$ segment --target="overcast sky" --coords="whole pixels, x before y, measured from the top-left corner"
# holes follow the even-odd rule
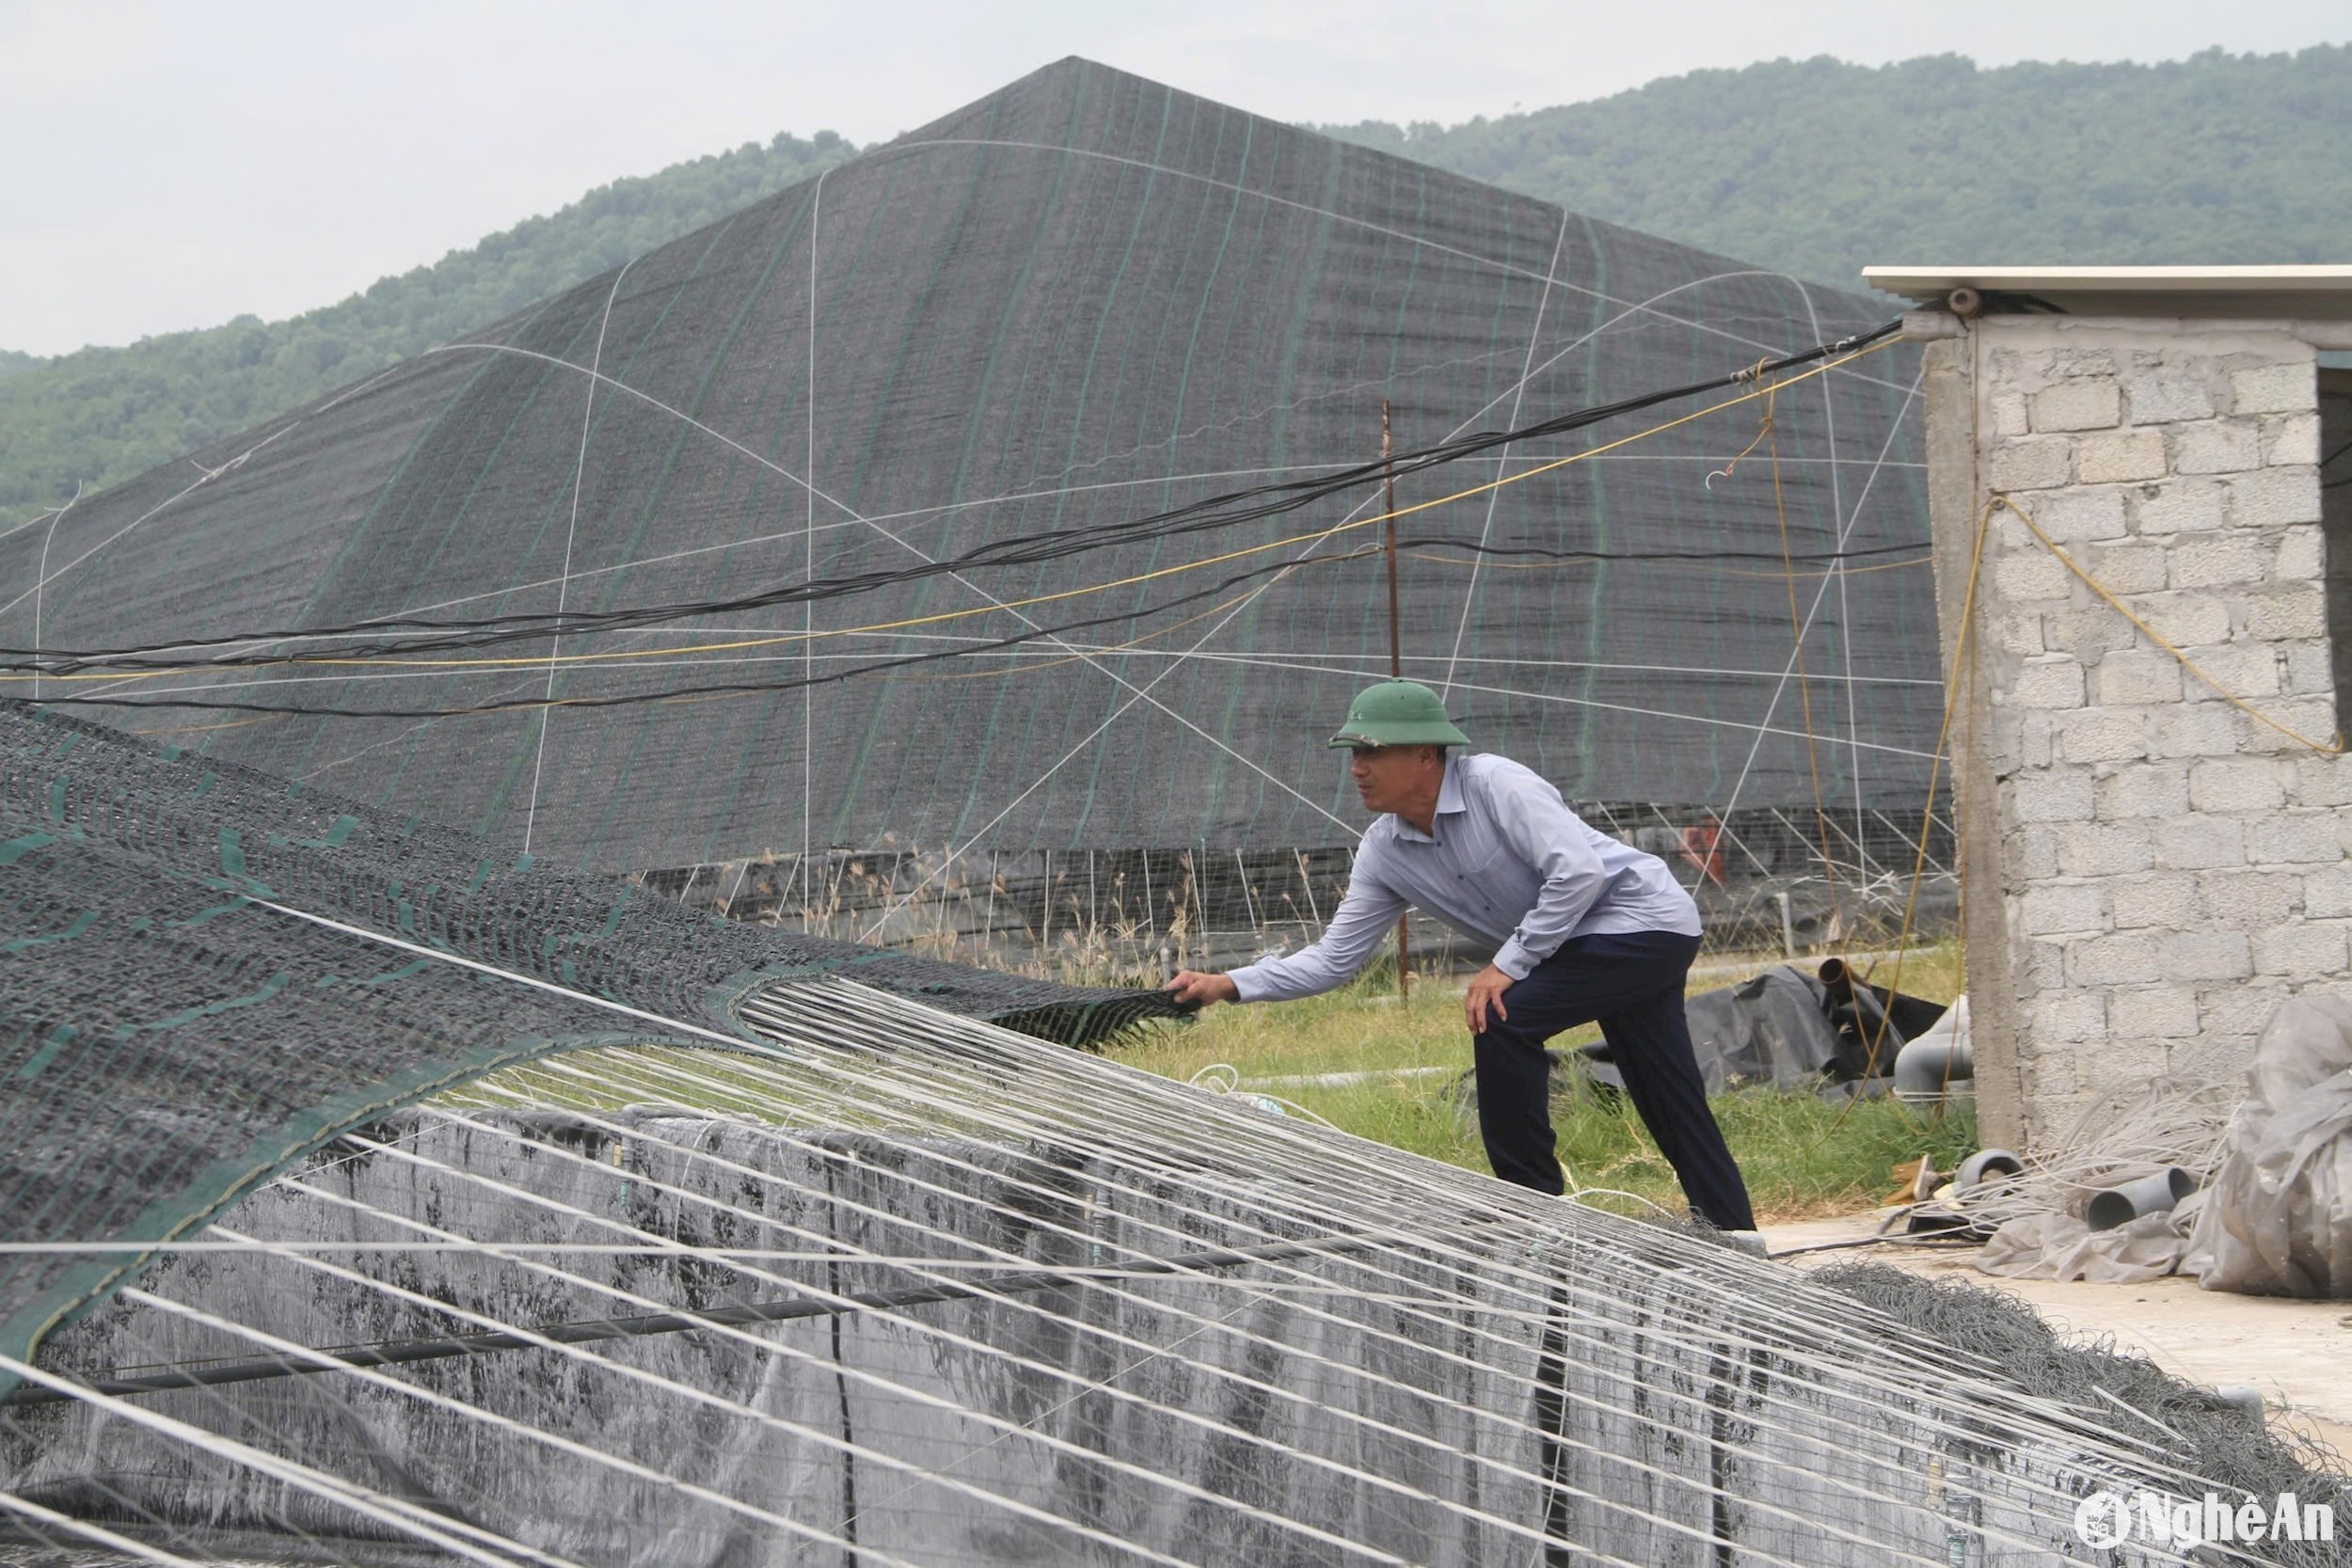
[[[515,0],[472,5],[415,0],[366,7],[311,0],[0,0],[0,347],[47,354],[257,314],[273,320],[325,303],[578,197],[591,186],[752,140],[831,128],[862,144],[910,129],[1056,58],[1079,54],[1201,95],[1288,120],[1457,120],[1599,97],[1688,71],[1824,53],[1867,64],[1955,51],[1981,61],[2173,59],[2209,46],[2265,53],[2352,39],[2352,7],[2327,0],[1985,0],[1962,8],[1803,0],[1586,5],[1559,0],[1361,0],[1326,7],[1264,0],[1192,0],[1182,6],[1062,0],[1026,6],[909,0],[809,5],[695,0]]]

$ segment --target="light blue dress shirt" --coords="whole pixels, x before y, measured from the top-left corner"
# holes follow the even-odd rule
[[[1285,1000],[1334,990],[1360,971],[1406,906],[1416,907],[1478,942],[1498,948],[1495,965],[1519,979],[1573,937],[1659,929],[1696,937],[1701,929],[1696,905],[1662,862],[1590,827],[1566,806],[1559,791],[1527,768],[1500,755],[1461,755],[1449,759],[1430,834],[1391,815],[1383,815],[1362,837],[1344,898],[1320,940],[1298,953],[1230,971],[1243,1002]]]

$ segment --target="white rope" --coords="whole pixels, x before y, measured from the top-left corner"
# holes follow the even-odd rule
[[[1084,736],[1079,743],[1055,761],[983,826],[968,836],[964,844],[951,848],[946,860],[910,892],[899,904],[886,910],[868,930],[867,939],[882,929],[889,915],[909,902],[967,850],[975,846],[994,827],[1069,762],[1089,747],[1136,704],[1136,697],[1130,697]],[[1272,575],[1215,623],[1202,636],[1182,654],[1170,659],[1163,671],[1137,692],[1137,696],[1145,695],[1183,665],[1266,594],[1288,579],[1296,566],[1313,555],[1332,536],[1327,532],[1304,547],[1283,570]],[[1446,440],[1455,439],[1480,417],[1502,400],[1500,394],[1449,432]],[[1339,818],[1317,802],[1308,801],[1318,813],[1343,829],[1353,837],[1361,838],[1360,832]],[[1351,509],[1342,519],[1343,524],[1351,522],[1372,504],[1372,498]],[[1596,328],[1559,352],[1564,354],[1603,329]],[[1657,299],[1698,284],[1692,283],[1663,292]],[[1288,784],[1282,785],[1287,792],[1303,800],[1307,799]],[[1524,387],[1528,378],[1524,375],[1512,390],[1514,394]],[[1198,726],[1185,721],[1188,727],[1198,730]],[[1167,711],[1165,705],[1153,704]]]
[[[853,523],[863,524],[929,564],[937,564],[937,559],[870,518],[862,516],[845,503],[818,490],[812,483],[669,404],[598,372],[589,371],[592,379],[641,399],[714,437],[800,486],[806,493],[811,509],[810,527],[814,529],[813,507],[818,498],[846,514]],[[1279,777],[1172,707],[1150,696],[1150,690],[1156,681],[1140,688],[1092,657],[1079,655],[1081,661],[1156,708],[1284,792],[1342,826],[1346,825],[1318,802],[1304,795]],[[1049,641],[1074,653],[1025,612],[1009,605],[961,572],[948,572],[946,578],[967,589],[993,608],[1009,614],[1046,637]],[[506,345],[461,342],[425,353],[469,348],[510,353],[575,370],[581,368],[554,356]],[[1124,705],[1111,717],[1123,713],[1132,703]],[[808,629],[813,632],[813,604],[808,610],[812,617]],[[804,822],[804,854],[807,850],[808,839]],[[803,791],[803,806],[805,815],[808,791]],[[813,578],[813,552],[809,570]],[[813,457],[814,436],[811,433],[811,450]],[[809,721],[813,730],[813,707]],[[812,357],[814,322],[812,315]],[[5,612],[7,606],[0,606],[0,612]],[[811,749],[804,745],[804,756]]]
[[[596,383],[606,336],[619,287],[634,263],[633,258],[615,273],[600,319],[587,384],[584,389],[582,423],[571,491],[568,523],[558,585],[557,624],[559,628],[552,639],[544,698],[551,705],[562,644],[561,623],[566,605],[586,457],[592,431]],[[534,752],[532,782],[521,848],[528,853],[532,834],[548,734],[554,720],[555,708],[542,707]]]
[[[1512,391],[1511,410],[1505,420],[1507,428],[1518,429],[1525,390],[1531,378],[1548,309],[1552,277],[1557,272],[1570,215],[1563,209],[1552,255],[1547,266],[1520,374]],[[1453,675],[1475,605],[1478,584],[1485,560],[1483,552],[1489,539],[1502,493],[1499,487],[1488,490],[1486,506],[1468,584],[1465,588],[1463,605],[1440,691],[1441,697],[1450,697],[1453,688]],[[1510,448],[1507,442],[1499,450],[1495,469],[1498,482],[1506,475]]]
[[[1890,424],[1878,459],[1865,482],[1851,512],[1844,517],[1837,537],[1836,549],[1842,553],[1853,527],[1859,520],[1874,480],[1902,425],[1902,414],[1907,412],[1924,378],[1924,363],[1907,389],[1903,405]],[[1825,576],[1816,588],[1813,598],[1792,645],[1791,654],[1766,705],[1762,725],[1769,725],[1802,655],[1804,638],[1808,635],[1825,599],[1830,580]],[[1724,806],[1714,814],[1718,820],[1728,820],[1735,810],[1760,750],[1767,730],[1760,725]]]
[[[42,590],[47,579],[47,562],[56,528],[83,494],[83,485],[78,481],[75,495],[64,507],[57,509],[50,518],[37,569],[34,600],[32,652],[36,661],[40,658],[43,645],[42,635]],[[33,701],[39,703],[40,695],[40,673],[37,664],[33,688]]]

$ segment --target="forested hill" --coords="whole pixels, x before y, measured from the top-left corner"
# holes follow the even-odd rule
[[[2004,261],[2016,263],[2352,261],[2352,46],[2265,56],[2204,55],[2159,66],[2034,64],[1982,71],[1954,55],[1867,69],[1824,58],[1675,77],[1604,100],[1457,125],[1324,127],[1327,132],[1560,202],[1570,209],[1827,283],[1851,286],[1865,262]],[[787,135],[598,189],[579,202],[289,322],[252,320],[42,361],[0,351],[0,527],[123,479],[481,325],[853,155],[850,145],[823,133],[809,141]]]
[[[72,499],[78,483],[94,492],[226,435],[249,427],[438,342],[451,341],[855,155],[853,146],[829,132],[808,140],[784,135],[601,187],[551,215],[532,218],[435,262],[385,279],[338,304],[269,325],[248,315],[221,327],[150,338],[124,348],[88,349],[45,360],[0,351],[0,527]]]
[[[2231,56],[2217,50],[2162,65],[2026,64],[1984,71],[1953,55],[1871,69],[1823,57],[1692,73],[1605,99],[1454,126],[1326,125],[1325,132],[1536,196],[1578,212],[1823,282],[1855,288],[1859,268],[1869,263],[2090,264],[2352,261],[2352,46],[2319,46],[2292,55]]]

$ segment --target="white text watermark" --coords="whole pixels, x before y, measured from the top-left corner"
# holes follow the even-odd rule
[[[2182,1547],[2216,1543],[2257,1543],[2268,1541],[2334,1541],[2334,1508],[2327,1503],[2302,1503],[2294,1493],[2282,1493],[2270,1502],[2210,1492],[2199,1499],[2143,1490],[2131,1495],[2104,1489],[2085,1497],[2074,1510],[2074,1526],[2077,1537],[2089,1545],[2107,1549],[2132,1541],[2145,1544]]]

